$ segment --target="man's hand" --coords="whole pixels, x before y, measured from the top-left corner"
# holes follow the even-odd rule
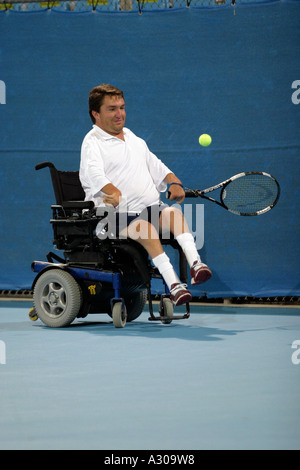
[[[106,204],[113,205],[111,206],[116,207],[119,205],[122,195],[121,191],[119,191],[116,187],[111,184],[108,184],[102,188],[103,196],[103,202]]]
[[[169,192],[169,200],[172,201],[176,200],[178,203],[182,203],[184,201],[185,197],[185,192],[183,188],[182,189],[182,184],[180,180],[176,177],[174,173],[170,173],[165,177],[164,181],[168,184],[170,185],[168,190]],[[178,183],[176,184],[171,184],[173,183]]]
[[[185,192],[183,188],[178,184],[171,184],[169,188],[169,194],[170,192],[169,199],[171,201],[176,200],[176,202],[181,203],[184,201],[185,197]]]

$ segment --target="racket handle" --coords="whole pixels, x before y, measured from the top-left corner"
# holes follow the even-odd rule
[[[198,195],[196,191],[187,189],[186,191],[185,189],[185,197],[189,198],[194,197],[194,198],[198,197]]]
[[[199,197],[199,196],[195,190],[187,190],[189,189],[185,190],[185,197],[195,197],[193,198]],[[166,198],[169,199],[170,195],[170,194],[169,190],[166,194]]]

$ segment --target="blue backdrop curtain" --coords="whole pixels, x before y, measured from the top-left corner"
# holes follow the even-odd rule
[[[213,297],[299,295],[299,214],[300,96],[297,92],[297,83],[300,79],[300,1],[251,4],[216,9],[194,8],[145,13],[63,12],[52,10],[26,13],[12,11],[0,13],[0,79],[4,85],[0,107],[0,174],[1,196],[0,229],[0,289],[30,289],[34,275],[29,267],[34,259],[44,259],[48,251],[53,250],[50,206],[54,201],[48,170],[35,172],[34,166],[41,161],[52,161],[59,169],[74,170],[79,167],[81,141],[91,126],[88,110],[88,92],[94,86],[101,83],[112,83],[124,90],[127,110],[127,126],[146,140],[151,150],[171,168],[189,188],[205,188],[242,171],[265,170],[278,178],[281,186],[281,198],[275,209],[260,217],[238,217],[209,202],[204,203],[204,245],[200,252],[213,271],[213,279],[206,284],[192,289],[194,295]],[[212,145],[206,148],[199,146],[198,138],[203,132],[212,135]],[[176,253],[169,254],[176,263]]]

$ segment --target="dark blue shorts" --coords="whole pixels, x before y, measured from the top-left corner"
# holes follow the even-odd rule
[[[130,225],[130,223],[137,219],[141,220],[145,220],[152,224],[156,229],[159,233],[159,218],[161,213],[163,209],[167,207],[164,203],[160,205],[155,205],[147,207],[139,214],[126,214],[126,216],[117,212],[116,217],[116,223],[117,237],[122,230]]]
[[[119,238],[120,232],[130,225],[134,220],[145,220],[152,224],[156,229],[159,234],[159,218],[161,213],[164,208],[169,207],[165,204],[160,204],[147,207],[140,213],[120,213],[117,211],[109,213],[98,225],[96,233],[99,238]]]

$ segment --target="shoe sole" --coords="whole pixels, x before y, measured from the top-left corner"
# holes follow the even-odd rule
[[[199,284],[203,283],[209,280],[212,276],[212,275],[211,271],[207,268],[204,267],[198,271],[198,277],[197,281],[194,277],[191,279],[191,283],[192,285]]]

